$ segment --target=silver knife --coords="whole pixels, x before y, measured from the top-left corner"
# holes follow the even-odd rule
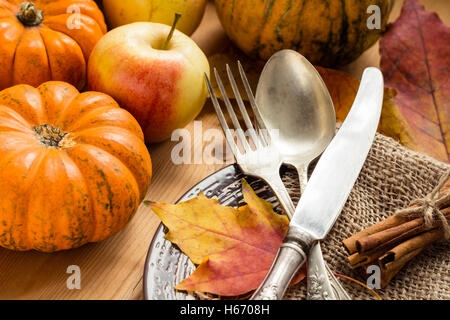
[[[251,300],[274,300],[282,298],[288,286],[299,269],[306,262],[306,255],[314,242],[324,239],[335,222],[346,202],[360,172],[372,144],[379,122],[383,100],[383,91],[384,85],[382,73],[376,68],[371,67],[364,71],[358,92],[349,114],[336,135],[322,155],[313,172],[289,225],[289,229],[269,271],[263,282],[253,295]]]

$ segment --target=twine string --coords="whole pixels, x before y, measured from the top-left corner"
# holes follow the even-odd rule
[[[441,221],[444,232],[445,239],[448,240],[450,237],[450,227],[448,222],[444,214],[440,210],[440,206],[444,203],[450,200],[450,190],[444,194],[439,197],[439,193],[441,189],[450,177],[450,170],[448,170],[441,178],[439,182],[432,192],[425,197],[420,199],[413,200],[410,204],[408,208],[402,209],[397,211],[396,215],[404,217],[423,217],[425,226],[429,229],[431,229],[435,218],[436,217]]]

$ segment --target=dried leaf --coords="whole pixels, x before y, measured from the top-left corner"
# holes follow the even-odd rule
[[[334,104],[337,122],[343,122],[351,108],[356,96],[361,81],[342,71],[318,67],[316,68],[326,84],[332,98]],[[384,93],[383,107],[378,131],[383,134],[397,140],[406,145],[411,142],[411,133],[409,127],[395,103],[394,98],[396,93],[394,89],[385,88]]]
[[[380,44],[381,68],[385,76],[385,84],[397,90],[395,101],[401,114],[406,120],[412,134],[412,140],[403,144],[412,149],[426,153],[441,161],[450,162],[450,107],[449,103],[450,91],[449,81],[450,49],[450,28],[443,24],[436,13],[427,12],[418,0],[405,0],[401,15],[389,28],[382,38]]]
[[[217,200],[208,198],[202,194],[191,200],[175,205],[160,203],[153,203],[152,208],[169,230],[165,237],[179,247],[194,263],[199,265],[192,275],[177,285],[176,289],[181,290],[205,292],[225,296],[237,296],[248,292],[257,288],[267,273],[286,232],[289,224],[287,217],[274,212],[271,204],[258,197],[248,184],[244,180],[242,184],[244,200],[248,204],[237,209],[220,205]],[[297,282],[304,278],[305,272],[303,268],[296,277]]]
[[[336,120],[339,122],[343,122],[345,119],[353,103],[357,93],[359,86],[359,81],[350,75],[342,71],[316,66],[316,68],[324,81],[332,98],[334,104],[336,115]]]

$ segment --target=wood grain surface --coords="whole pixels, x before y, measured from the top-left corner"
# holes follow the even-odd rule
[[[143,287],[142,283],[145,259],[149,245],[160,221],[150,209],[141,205],[135,216],[126,228],[111,238],[100,243],[86,245],[78,249],[51,254],[32,252],[15,252],[0,248],[0,299],[143,299]],[[149,146],[153,164],[153,180],[147,194],[146,199],[173,203],[194,185],[204,178],[218,170],[225,165],[175,165],[171,160],[171,152],[177,142],[167,142]],[[209,2],[205,16],[200,27],[192,37],[207,55],[216,52],[229,42],[224,33],[216,14],[213,4]],[[342,69],[359,78],[366,66],[379,66],[378,43],[362,55],[359,59]],[[449,0],[421,0],[427,10],[438,12],[442,20],[448,24],[450,20]],[[203,130],[210,128],[220,128],[211,104],[207,102],[204,109],[197,119],[202,121]],[[65,284],[69,276],[66,272],[69,265],[78,265],[81,271],[81,289],[69,290]],[[394,20],[399,15],[402,2],[397,0],[390,20]],[[194,126],[192,122],[187,128],[192,133]],[[201,137],[195,137],[195,143],[201,143]]]

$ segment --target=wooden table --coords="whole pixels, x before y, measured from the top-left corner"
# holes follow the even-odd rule
[[[160,221],[150,209],[141,205],[135,216],[126,228],[111,238],[100,243],[86,245],[78,249],[52,254],[46,254],[34,252],[15,252],[0,248],[0,299],[143,299],[143,273],[145,259],[149,245]],[[192,186],[225,165],[174,165],[171,160],[171,151],[177,142],[168,142],[150,146],[153,165],[153,180],[146,199],[173,203],[179,198]],[[210,3],[200,27],[193,37],[207,55],[216,52],[227,40],[216,14],[214,6]],[[378,43],[355,61],[342,69],[359,78],[365,67],[379,65]],[[449,24],[450,20],[449,0],[422,0],[428,10],[438,12],[442,20]],[[220,127],[209,101],[197,119],[202,121],[203,130]],[[76,265],[80,267],[81,275],[81,289],[69,290],[66,285],[69,276],[66,272],[69,265]],[[391,16],[392,21],[399,15],[402,1],[397,1]],[[193,133],[193,122],[186,128]],[[197,137],[194,143],[201,143],[201,137]]]

